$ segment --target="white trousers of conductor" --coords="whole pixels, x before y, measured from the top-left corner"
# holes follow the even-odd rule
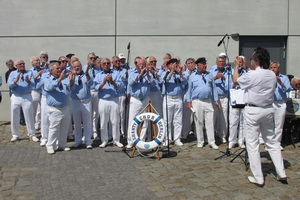
[[[32,98],[33,109],[34,111],[35,123],[35,129],[36,129],[40,128],[41,120],[41,91],[32,90],[31,94]]]
[[[98,135],[98,130],[97,132],[99,121],[99,114],[98,103],[99,105],[98,91],[95,91],[91,90],[91,116],[92,124],[93,136],[94,140]]]
[[[205,125],[208,143],[209,144],[215,143],[214,130],[213,117],[214,119],[214,110],[211,99],[202,100],[198,99],[192,101],[192,105],[195,112],[194,121],[195,119],[195,126],[197,138],[198,143],[204,143],[204,138],[203,127],[205,121]]]
[[[221,107],[221,110],[219,110],[217,106],[214,103],[214,119],[215,127],[217,134],[217,136],[221,139],[221,143],[223,138],[224,140],[226,136],[228,131],[227,130],[227,122],[228,116],[227,118],[228,112],[228,98],[226,97],[224,97],[219,99],[219,103]]]
[[[25,119],[27,131],[27,135],[30,137],[35,136],[34,117],[32,102],[32,98],[31,94],[23,95],[18,95],[12,94],[11,99],[11,130],[12,136],[20,137],[19,127],[20,117],[20,111],[21,107],[22,107]]]
[[[280,147],[280,143],[278,141],[275,137],[274,128],[274,109],[271,105],[263,107],[254,107],[246,106],[244,112],[244,124],[245,122],[244,130],[246,142],[246,146],[249,158],[250,164],[250,168],[252,172],[256,182],[260,184],[264,183],[264,178],[261,166],[261,162],[259,148],[259,133],[261,133],[264,140],[270,156],[273,162],[278,176],[281,177],[286,177],[285,171],[283,163],[283,159]]]
[[[277,139],[279,143],[281,143],[282,137],[283,128],[285,119],[286,111],[286,105],[285,100],[281,100],[283,101],[276,101],[273,103],[274,113],[275,131],[276,139]]]
[[[65,106],[64,108],[60,108],[49,106],[47,106],[47,113],[49,120],[49,127],[48,140],[46,145],[47,149],[54,150],[56,150],[56,144],[58,144],[58,148],[62,148],[62,149],[66,147],[68,131],[71,120],[71,115],[69,106]]]
[[[41,102],[41,142],[47,142],[49,129],[49,122],[47,113],[47,109],[46,96],[42,95]]]
[[[176,98],[168,96],[164,96],[163,101],[163,115],[165,120],[166,120],[168,132],[166,137],[165,138],[167,142],[167,140],[171,141],[172,137],[172,123],[173,125],[174,131],[174,136],[173,138],[175,142],[181,139],[182,125],[182,117],[183,111],[182,113],[183,104],[181,96],[178,96],[178,98]],[[167,111],[166,108],[166,103],[167,105]],[[167,99],[167,103],[166,101]],[[168,113],[168,117],[167,115]]]
[[[76,100],[72,99],[71,103],[71,107],[72,115],[74,123],[74,128],[75,144],[81,144],[82,142],[82,136],[84,136],[85,144],[86,145],[90,145],[92,144],[91,137],[92,133],[91,112],[91,100],[89,97],[88,99],[82,100]],[[82,134],[82,130],[81,121],[83,124],[83,132]]]
[[[237,140],[237,135],[238,137],[238,142],[241,146],[244,142],[244,115],[243,117],[244,109],[242,108],[234,108],[230,107],[230,117],[229,115],[230,121],[230,132],[228,142],[234,144],[236,144]],[[239,126],[239,132],[238,129],[238,124]]]
[[[133,144],[133,142],[130,135],[130,127],[133,120],[137,115],[141,113],[143,109],[147,106],[149,101],[149,97],[145,97],[147,98],[141,100],[131,96],[130,101],[128,124],[127,139],[127,143],[129,144]],[[145,141],[147,128],[148,128],[148,123],[145,122],[147,121],[144,121],[141,133],[140,134],[140,139],[144,141]]]
[[[99,107],[98,105],[99,111],[99,115],[101,115],[100,120],[100,121],[101,141],[104,142],[108,143],[108,123],[111,122],[113,142],[115,143],[120,141],[120,119],[119,100],[117,96],[117,98],[105,99],[99,99]]]

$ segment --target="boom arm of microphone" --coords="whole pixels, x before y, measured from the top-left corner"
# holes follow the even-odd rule
[[[227,34],[225,34],[218,44],[217,46],[219,47],[222,43],[226,37],[227,36],[229,35]]]
[[[129,63],[130,51],[130,41],[127,46],[128,53],[127,60],[127,64],[126,62],[127,68],[129,67]]]

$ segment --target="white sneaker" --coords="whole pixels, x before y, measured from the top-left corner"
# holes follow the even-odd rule
[[[199,148],[203,148],[204,144],[204,142],[198,142],[197,147]]]
[[[17,136],[13,136],[10,141],[13,142],[17,141],[18,139],[19,141],[19,137]]]
[[[119,142],[117,142],[113,143],[120,148],[124,147],[123,146],[123,144]]]
[[[168,141],[167,140],[163,142],[163,146],[166,146],[164,147],[168,146]]]
[[[227,142],[225,138],[222,138],[222,143],[225,144]]]
[[[108,143],[104,142],[100,145],[98,146],[101,148],[105,148],[107,144]]]
[[[35,142],[39,142],[39,139],[35,136],[31,136],[30,139],[31,141]]]
[[[133,146],[133,144],[130,144],[130,143],[126,145],[126,147],[127,149],[131,149]]]
[[[175,145],[179,146],[183,146],[183,143],[179,140],[178,139],[175,143]]]
[[[280,147],[280,150],[283,151],[284,151],[284,149],[281,145]]]
[[[239,146],[241,149],[245,149],[247,147],[245,145],[240,143]]]
[[[60,147],[56,150],[61,151],[69,151],[72,150],[68,147]]]
[[[231,149],[233,148],[235,144],[233,143],[229,143],[228,148]]]
[[[52,149],[47,149],[47,153],[51,155],[56,153],[55,152],[53,149]]]
[[[214,143],[211,143],[209,146],[214,149],[216,150],[220,148]]]
[[[88,145],[87,144],[86,149],[92,149],[93,148],[92,145]]]
[[[48,141],[41,141],[40,145],[41,147],[45,147],[45,146],[47,142]]]

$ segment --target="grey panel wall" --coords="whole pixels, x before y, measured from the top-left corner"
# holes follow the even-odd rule
[[[0,0],[0,65],[1,63],[0,74],[3,78],[6,70],[5,61],[9,58],[24,58],[28,69],[30,56],[38,55],[41,50],[45,50],[49,52],[50,59],[56,59],[60,56],[69,53],[75,53],[83,63],[86,62],[86,54],[92,51],[102,57],[111,57],[116,53],[127,53],[126,49],[128,42],[131,42],[131,64],[134,57],[138,55],[144,56],[151,55],[156,56],[160,65],[163,55],[167,52],[180,57],[183,63],[187,57],[207,56],[209,68],[214,64],[215,56],[224,51],[223,47],[216,47],[219,41],[225,33],[237,32],[245,36],[256,36],[281,35],[288,36],[287,72],[300,76],[297,66],[298,62],[297,57],[299,53],[300,31],[298,12],[300,5],[300,0],[254,0],[250,1],[232,0],[223,1],[219,0],[153,0],[149,1],[143,0],[28,0]],[[0,104],[0,120],[9,120],[9,98],[7,92],[3,92],[5,102]],[[228,51],[231,62],[238,53],[239,42],[230,39]],[[8,91],[5,82],[0,90]]]

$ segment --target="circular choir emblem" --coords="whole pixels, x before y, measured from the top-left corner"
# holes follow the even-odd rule
[[[158,115],[154,113],[149,113],[145,112],[147,113],[143,113],[135,117],[132,122],[130,128],[130,135],[132,139],[135,146],[140,149],[153,149],[159,146],[162,142],[164,138],[166,130],[165,129],[165,124],[163,118]],[[145,120],[149,120],[153,122],[157,127],[157,131],[156,138],[153,140],[149,142],[145,142],[140,139],[137,133],[139,125]]]

